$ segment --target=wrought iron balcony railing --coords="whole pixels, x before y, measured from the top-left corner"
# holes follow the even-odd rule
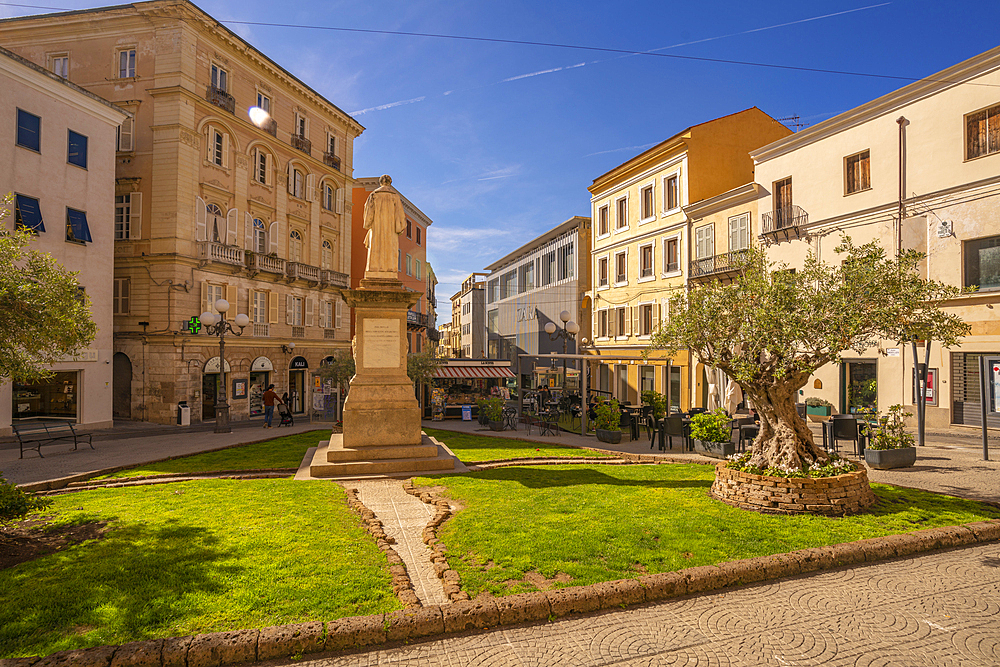
[[[432,328],[428,328],[426,333],[428,340],[433,341],[441,341],[441,334],[439,330]]]
[[[689,264],[689,279],[696,279],[720,274],[740,271],[745,265],[747,254],[746,250],[738,250],[724,253],[705,258],[691,260]]]
[[[199,242],[199,258],[205,260],[235,266],[244,266],[245,262],[243,249],[234,246],[230,246],[211,241]]]
[[[234,113],[235,107],[235,101],[234,97],[225,91],[209,84],[206,94],[206,100],[215,105],[227,110],[231,113]]]
[[[762,234],[767,234],[772,232],[794,227],[799,227],[808,223],[808,215],[801,207],[794,205],[783,207],[767,212],[761,213]]]
[[[423,313],[419,313],[412,311],[407,311],[407,325],[415,325],[418,327],[427,327],[427,315]]]
[[[341,161],[339,157],[332,153],[324,152],[323,157],[323,161],[324,163],[338,171],[342,170],[341,169]]]
[[[307,154],[311,154],[311,141],[302,136],[292,134],[291,139],[291,146]]]

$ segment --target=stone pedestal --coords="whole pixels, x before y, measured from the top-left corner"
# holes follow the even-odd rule
[[[311,467],[313,477],[328,477],[358,474],[391,474],[454,470],[454,458],[422,438],[420,408],[407,372],[407,310],[421,298],[419,293],[404,289],[401,282],[393,277],[374,277],[368,273],[358,289],[341,291],[345,302],[355,310],[356,331],[354,346],[356,370],[343,411],[343,433],[318,450]]]

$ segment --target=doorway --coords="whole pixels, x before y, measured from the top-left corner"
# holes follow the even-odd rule
[[[215,419],[215,406],[219,380],[221,376],[217,373],[203,373],[202,400],[202,421],[211,421]]]
[[[263,395],[269,383],[269,372],[266,371],[250,372],[249,381],[250,385],[249,390],[249,417],[262,416],[264,412],[263,399]]]
[[[305,370],[294,370],[289,372],[289,408],[293,414],[301,414],[305,412],[304,395],[305,397]]]
[[[113,419],[131,419],[132,373],[132,365],[127,355],[121,352],[116,352],[113,356]]]
[[[862,411],[877,411],[877,360],[852,360],[844,362],[841,366],[841,400],[840,413],[853,414]]]

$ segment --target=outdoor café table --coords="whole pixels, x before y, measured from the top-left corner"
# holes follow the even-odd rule
[[[858,434],[857,445],[855,454],[860,457],[864,455],[864,451],[866,446],[867,428],[871,426],[871,423],[861,420],[857,420],[858,430]],[[833,443],[833,430],[834,420],[830,419],[822,422],[823,449],[828,451],[828,443]]]

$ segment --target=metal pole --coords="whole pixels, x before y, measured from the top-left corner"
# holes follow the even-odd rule
[[[586,361],[581,360],[581,373],[580,377],[581,385],[581,435],[586,436],[589,430],[588,415],[588,406],[586,386],[587,386],[587,373],[588,365]]]
[[[522,355],[518,354],[517,357],[517,376],[518,398],[518,411],[520,415],[524,415],[524,393],[521,369]]]
[[[926,404],[927,398],[927,382],[929,371],[929,360],[932,341],[928,338],[925,342],[925,361],[920,370],[920,376],[919,380],[920,386],[920,406],[918,426],[918,441],[921,446],[925,445]]]
[[[220,340],[220,387],[217,393],[216,406],[216,424],[214,433],[227,433],[231,432],[229,417],[229,406],[227,401],[225,363],[224,354],[226,322],[224,313],[222,318],[216,326]]]
[[[989,394],[987,386],[987,379],[989,376],[989,366],[987,357],[985,354],[980,357],[980,386],[981,408],[981,425],[982,439],[983,461],[989,461],[988,441],[987,418],[987,403]]]
[[[915,404],[917,420],[917,446],[923,446],[922,411],[922,395],[920,385],[921,374],[919,360],[915,338],[911,338],[911,346],[913,354],[913,392]]]

